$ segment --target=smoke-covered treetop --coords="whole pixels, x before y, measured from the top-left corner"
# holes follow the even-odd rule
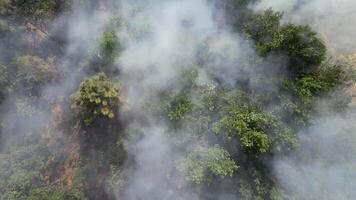
[[[0,200],[59,200],[110,199],[138,200],[171,199],[175,200],[290,199],[353,199],[356,195],[356,162],[355,91],[355,55],[346,52],[356,52],[351,45],[343,46],[336,25],[332,33],[321,18],[300,20],[313,15],[313,8],[320,1],[314,0],[310,3],[291,1],[288,5],[280,1],[249,0],[79,0],[0,0]],[[336,24],[344,5],[337,8],[321,7],[330,14],[331,26]],[[343,0],[342,4],[352,5],[351,0]],[[346,30],[341,20],[340,31]]]

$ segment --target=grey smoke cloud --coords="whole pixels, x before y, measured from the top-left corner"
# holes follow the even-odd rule
[[[94,54],[99,42],[99,39],[105,30],[104,28],[109,22],[112,16],[111,12],[101,10],[92,13],[79,2],[75,2],[72,9],[76,12],[66,13],[56,19],[48,28],[49,36],[59,34],[68,41],[63,49],[63,55],[60,57],[54,57],[53,67],[60,71],[61,81],[50,81],[40,88],[37,97],[28,97],[24,90],[25,86],[19,86],[9,95],[5,99],[0,108],[5,114],[2,118],[4,123],[2,136],[1,151],[9,151],[18,141],[22,141],[29,135],[40,135],[50,122],[52,114],[51,105],[46,104],[47,101],[55,104],[63,100],[63,97],[69,97],[78,86],[83,77],[87,75],[82,69],[88,64],[87,60]],[[32,37],[36,37],[35,33],[16,33],[12,27],[13,30],[6,35],[2,40],[12,44],[18,48],[28,48],[29,46],[35,49],[37,48],[36,40],[31,40]],[[1,60],[11,62],[14,57],[23,55],[8,55],[11,50],[7,50],[5,44],[0,44]],[[51,48],[44,45],[43,50],[51,56]],[[53,45],[60,45],[51,39],[54,38],[46,38],[49,42],[53,42]],[[13,80],[9,80],[11,84],[16,84]],[[42,59],[46,59],[46,55],[42,55]],[[24,50],[23,54],[29,53]],[[59,50],[59,46],[54,47]],[[70,73],[67,69],[70,68]]]
[[[212,74],[227,84],[232,84],[237,80],[247,78],[256,74],[250,62],[259,59],[250,43],[241,36],[233,33],[213,17],[211,5],[204,0],[163,0],[131,1],[127,0],[119,3],[121,7],[119,15],[122,19],[124,26],[117,30],[125,48],[120,56],[117,66],[120,70],[120,78],[123,88],[123,93],[129,112],[122,112],[120,117],[129,122],[127,133],[142,132],[144,137],[136,144],[128,138],[125,145],[127,151],[133,156],[137,166],[126,166],[123,173],[129,176],[129,182],[123,194],[118,194],[117,198],[121,199],[122,195],[128,200],[141,199],[198,199],[198,195],[188,191],[177,192],[164,182],[167,176],[175,176],[166,171],[174,166],[174,161],[182,153],[174,151],[172,141],[167,135],[168,129],[166,124],[159,123],[145,107],[146,102],[158,100],[158,92],[168,88],[178,91],[182,88],[174,82],[182,69],[194,69],[199,63],[198,51],[202,51],[209,56],[206,64],[199,72],[199,84],[215,83],[208,74]],[[293,156],[274,161],[274,169],[280,184],[296,193],[303,195],[317,195],[318,191],[342,191],[348,198],[356,195],[352,189],[356,188],[355,179],[350,172],[355,169],[356,161],[351,155],[356,152],[351,141],[355,134],[354,128],[347,129],[353,121],[339,117],[320,120],[309,132],[300,134],[302,150],[297,152]],[[351,26],[356,19],[356,14],[351,10],[356,7],[356,2],[345,0],[335,2],[330,0],[292,1],[276,0],[257,4],[256,9],[272,7],[286,12],[286,20],[302,24],[310,24],[328,38],[335,50],[350,51],[356,47],[352,42],[356,33]],[[67,33],[69,37],[68,46],[63,57],[58,61],[73,69],[84,67],[88,63],[76,62],[76,58],[89,58],[98,46],[98,41],[111,19],[117,15],[114,7],[93,13],[78,5],[73,8],[76,12],[58,19],[58,24],[62,20],[69,20],[69,27]],[[72,72],[63,85],[51,85],[44,89],[43,95],[55,96],[59,92],[72,91],[84,75],[82,71]],[[267,66],[277,66],[267,76],[274,77],[283,70],[284,60],[272,57],[261,61]],[[314,153],[321,156],[311,160],[300,159]],[[234,199],[222,192],[219,199]],[[252,86],[264,90],[267,86],[256,85]],[[339,136],[344,136],[349,139],[338,141]],[[339,155],[347,155],[347,162]],[[273,85],[269,86],[268,90],[274,90]],[[31,122],[33,126],[41,122]],[[48,118],[49,113],[41,118]]]
[[[275,173],[280,185],[288,191],[302,199],[353,199],[356,194],[356,174],[355,176],[356,162],[355,156],[356,150],[356,135],[354,122],[355,110],[351,110],[347,115],[337,115],[320,119],[308,131],[299,134],[301,146],[293,155],[285,158],[276,160],[274,164]]]
[[[124,189],[124,199],[132,200],[137,199],[198,199],[198,195],[192,191],[180,190],[178,186],[181,177],[173,172],[175,167],[175,161],[184,153],[174,147],[174,141],[169,136],[168,124],[163,123],[154,117],[155,113],[145,108],[148,102],[159,101],[158,96],[161,91],[170,89],[172,93],[180,91],[182,86],[176,82],[183,70],[198,69],[198,84],[214,83],[210,75],[217,77],[225,84],[234,84],[237,80],[242,78],[247,79],[254,74],[252,67],[246,68],[249,58],[257,57],[250,43],[240,36],[231,32],[228,28],[222,28],[222,21],[215,21],[213,14],[213,7],[206,0],[173,0],[169,1],[160,0],[140,2],[122,1],[122,20],[125,25],[118,33],[124,42],[125,49],[120,55],[118,66],[121,72],[120,79],[123,86],[123,96],[130,112],[122,112],[122,116],[133,122],[128,124],[127,133],[134,133],[141,132],[143,137],[136,143],[128,139],[125,146],[130,155],[134,156],[136,166],[133,171],[131,164],[122,173],[129,173],[128,188]],[[170,185],[166,183],[167,177],[171,180],[177,180],[177,185]],[[203,55],[203,67],[198,68],[201,57]],[[215,195],[224,199],[224,192]],[[119,200],[122,194],[118,194]]]
[[[353,39],[356,38],[356,29],[354,25],[356,18],[356,1],[352,0],[287,0],[261,0],[252,6],[254,10],[261,10],[271,8],[274,10],[285,12],[284,19],[287,22],[291,22],[306,25],[306,24],[310,25],[326,38],[327,44],[332,48],[331,53],[351,53],[356,51],[356,44]]]
[[[291,155],[273,162],[274,173],[281,186],[291,193],[302,199],[354,199],[355,195],[356,182],[355,173],[356,161],[353,155],[356,153],[355,138],[356,138],[355,119],[355,110],[352,106],[347,114],[341,115],[331,113],[329,117],[318,119],[311,128],[298,134],[301,143],[299,149]],[[353,41],[356,36],[356,31],[353,25],[356,18],[356,1],[350,0],[342,0],[338,1],[328,0],[313,0],[309,1],[299,0],[283,1],[285,0],[262,0],[251,6],[257,12],[266,9],[271,8],[275,10],[284,12],[284,23],[290,22],[305,25],[310,25],[324,37],[328,46],[330,47],[330,53],[335,55],[351,53],[356,51],[356,45]],[[328,110],[328,107],[319,107],[317,109]]]

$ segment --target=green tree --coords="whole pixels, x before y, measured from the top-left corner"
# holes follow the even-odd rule
[[[287,73],[280,78],[278,85],[279,89],[277,98],[272,98],[266,101],[274,102],[274,113],[278,115],[283,115],[282,120],[295,127],[301,126],[304,127],[308,125],[313,117],[317,113],[314,108],[315,104],[321,97],[325,97],[328,93],[333,92],[346,86],[351,78],[345,74],[346,70],[345,66],[334,64],[325,59],[326,55],[326,47],[324,43],[312,29],[308,26],[298,26],[291,24],[280,24],[283,14],[279,12],[275,12],[270,9],[262,13],[252,14],[246,22],[244,28],[245,34],[254,41],[256,50],[263,56],[280,54],[284,55],[288,63],[286,67]],[[340,110],[348,104],[345,102],[338,106],[334,106]],[[335,103],[339,104],[341,101]]]
[[[230,159],[230,154],[222,148],[218,146],[211,147],[205,146],[197,146],[193,151],[189,153],[187,157],[181,159],[176,162],[178,170],[182,173],[187,181],[191,181],[197,184],[200,184],[204,182],[209,181],[210,176],[217,176],[222,178],[227,177],[231,177],[238,168],[234,160]]]
[[[54,18],[56,16],[65,8],[69,6],[70,1],[66,0],[11,0],[12,10],[13,8],[12,13],[15,13],[17,16],[30,18],[39,21],[47,21]]]
[[[11,7],[11,0],[0,0],[0,15],[6,14],[9,10]]]
[[[88,125],[97,120],[102,118],[106,118],[111,119],[117,115],[119,106],[121,103],[120,94],[120,90],[119,85],[115,83],[108,79],[104,73],[100,73],[84,81],[80,85],[79,90],[72,95],[74,102],[72,108],[76,110],[81,118]]]
[[[32,190],[28,197],[25,198],[25,200],[74,200],[83,200],[87,199],[83,193],[83,192],[75,188],[70,189],[53,187],[47,186],[49,187],[44,187]]]
[[[214,131],[218,134],[223,133],[227,137],[231,139],[233,137],[238,137],[240,141],[240,145],[243,150],[253,155],[258,156],[270,151],[270,149],[281,151],[288,149],[293,149],[297,144],[297,139],[295,134],[288,128],[276,117],[270,114],[264,113],[253,107],[240,106],[229,108],[227,113],[223,115],[219,122],[215,124]]]
[[[252,39],[256,44],[256,48],[262,55],[266,55],[271,52],[276,52],[288,55],[290,75],[298,76],[302,73],[307,73],[316,69],[324,61],[326,54],[326,48],[323,42],[313,30],[308,26],[298,26],[291,24],[282,25],[280,24],[283,14],[275,11],[268,10],[263,13],[256,14],[251,16],[249,21],[246,22],[244,30],[248,37]]]
[[[34,188],[40,187],[44,184],[41,172],[45,169],[46,165],[46,160],[49,153],[49,149],[47,147],[43,142],[39,142],[38,144],[34,145],[30,145],[22,147],[17,147],[17,149],[9,154],[0,154],[0,199],[22,199],[28,195]]]
[[[115,31],[105,31],[103,35],[100,42],[100,53],[102,57],[106,63],[111,64],[113,63],[116,57],[118,57],[121,47],[120,43]]]
[[[64,76],[64,71],[59,69],[59,68],[55,62],[55,58],[54,57],[43,59],[37,56],[19,56],[21,57],[16,57],[13,61],[17,69],[16,76],[16,86],[21,87],[25,87],[27,90],[34,91],[38,89],[42,86],[49,83],[60,80]]]

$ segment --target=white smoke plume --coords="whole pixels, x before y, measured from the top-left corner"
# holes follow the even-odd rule
[[[355,141],[356,136],[355,121],[355,110],[352,106],[345,115],[334,114],[329,117],[318,119],[311,128],[299,134],[300,144],[298,151],[286,158],[276,160],[273,165],[275,174],[281,186],[291,193],[301,199],[354,199],[356,195],[355,191],[356,185],[355,169],[356,165],[356,160],[354,156],[356,150]],[[261,0],[251,6],[256,12],[270,8],[273,10],[284,12],[284,16],[283,21],[286,23],[290,22],[302,25],[309,25],[325,38],[331,54],[336,55],[354,53],[356,50],[356,45],[354,41],[356,37],[356,29],[353,25],[356,19],[356,1],[350,0],[342,0],[338,1],[328,0],[292,0],[288,1],[282,0]],[[323,106],[322,110],[328,109]]]
[[[355,141],[356,143],[356,135],[354,121],[355,113],[354,110],[344,116],[339,115],[320,119],[306,132],[299,134],[301,145],[297,152],[287,158],[276,160],[274,164],[274,170],[280,185],[287,190],[299,198],[304,199],[353,199],[356,195],[355,190],[356,184],[355,177],[356,160],[354,156],[356,152]]]
[[[136,167],[129,169],[129,187],[124,189],[124,194],[118,194],[118,200],[122,197],[129,200],[144,199],[198,199],[198,195],[190,191],[177,191],[178,186],[167,185],[165,176],[174,176],[170,178],[180,180],[176,175],[170,173],[169,169],[174,169],[175,160],[179,157],[182,152],[173,151],[173,141],[168,137],[169,133],[168,126],[158,122],[153,113],[148,112],[145,108],[147,102],[158,101],[159,92],[169,88],[173,93],[179,91],[182,86],[175,81],[183,71],[197,68],[201,51],[209,55],[209,62],[202,68],[198,68],[198,84],[215,83],[209,78],[209,74],[213,74],[226,84],[234,84],[238,79],[247,78],[255,73],[250,69],[242,73],[244,68],[251,58],[257,57],[248,41],[233,33],[227,28],[222,28],[223,21],[216,21],[213,15],[213,6],[204,0],[172,0],[168,1],[160,0],[151,0],[142,2],[122,1],[122,19],[127,26],[118,32],[125,40],[125,49],[121,54],[119,60],[120,78],[124,89],[123,94],[129,110],[128,114],[123,111],[121,115],[132,121],[128,126],[128,133],[140,132],[144,135],[137,144],[127,140],[126,147],[129,154],[134,156]],[[223,199],[223,193],[218,195]],[[131,164],[126,168],[132,168]]]
[[[274,77],[283,70],[285,61],[272,57],[264,60],[256,55],[250,42],[232,31],[213,15],[213,4],[205,0],[114,0],[101,2],[102,9],[93,13],[82,7],[80,3],[71,8],[75,11],[56,20],[53,32],[61,32],[62,23],[68,23],[65,33],[68,37],[68,45],[62,58],[58,58],[58,62],[74,70],[61,85],[51,85],[42,90],[43,96],[54,96],[62,93],[68,96],[86,75],[81,69],[88,64],[85,60],[94,55],[100,39],[106,27],[114,17],[119,17],[123,25],[116,30],[124,48],[117,61],[117,67],[120,71],[119,79],[122,85],[125,106],[120,115],[127,124],[126,129],[129,136],[125,142],[125,148],[135,164],[128,162],[123,170],[122,174],[128,177],[128,183],[117,194],[117,199],[133,200],[148,199],[198,199],[198,195],[191,191],[178,191],[171,189],[178,186],[167,185],[164,181],[168,176],[179,179],[178,175],[167,172],[175,165],[174,160],[182,155],[173,149],[174,144],[168,136],[168,125],[157,119],[145,107],[149,101],[158,101],[160,91],[168,89],[179,92],[182,86],[175,81],[182,70],[195,69],[199,64],[201,51],[209,55],[203,68],[198,68],[199,84],[215,83],[210,77],[211,73],[225,84],[232,85],[239,80],[247,80],[256,73],[250,63],[260,58],[266,66],[272,66],[269,76]],[[299,194],[302,198],[308,195],[325,200],[329,197],[318,196],[319,190],[328,191],[327,194],[344,193],[340,198],[351,199],[355,196],[356,178],[350,172],[355,171],[356,161],[353,156],[355,152],[355,127],[350,127],[352,115],[345,118],[339,116],[320,120],[309,131],[300,134],[301,148],[291,156],[273,161],[275,173],[280,185],[289,192]],[[262,1],[252,7],[257,10],[271,8],[285,12],[284,20],[302,24],[309,24],[326,36],[334,50],[340,52],[350,52],[356,50],[356,46],[353,42],[356,31],[352,25],[356,18],[356,2],[349,0],[331,1],[333,0],[289,1],[278,0]],[[274,85],[264,86],[251,84],[251,86],[261,90],[274,90]],[[235,198],[221,192],[218,199],[222,200]],[[309,159],[311,154],[319,155],[317,158]],[[143,135],[136,144],[138,133]],[[32,124],[41,124],[33,120]],[[48,118],[47,114],[40,119]]]
[[[310,25],[317,31],[324,36],[328,44],[331,48],[331,53],[353,53],[356,49],[356,45],[354,41],[356,37],[356,29],[354,25],[356,18],[356,1],[352,0],[293,0],[261,0],[252,6],[254,10],[264,10],[270,8],[276,11],[284,12],[284,21],[305,25]]]

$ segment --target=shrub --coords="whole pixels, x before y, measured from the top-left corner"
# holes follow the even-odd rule
[[[35,89],[39,86],[49,83],[53,81],[58,80],[62,77],[62,72],[58,68],[55,62],[55,58],[54,57],[43,59],[37,56],[21,56],[15,58],[13,62],[17,68],[16,78],[16,82],[18,86],[23,86],[30,90]]]
[[[185,114],[191,109],[191,103],[188,99],[188,98],[182,95],[178,95],[174,97],[173,97],[172,101],[169,103],[167,108],[168,112],[168,118],[173,121],[178,121],[176,120],[184,119]]]
[[[101,40],[100,47],[100,52],[105,62],[112,63],[117,56],[121,48],[118,37],[114,31],[107,31],[106,33],[105,31]]]
[[[177,166],[178,170],[182,173],[186,180],[190,181],[196,184],[200,184],[204,182],[209,180],[209,176],[213,175],[222,178],[227,177],[231,177],[238,168],[234,160],[230,159],[230,154],[224,149],[217,146],[212,147],[202,146],[198,146],[185,158],[183,158],[177,161]]]
[[[13,12],[16,13],[17,16],[22,17],[29,17],[36,20],[44,20],[53,19],[63,8],[68,6],[70,1],[66,0],[12,0],[12,3],[14,10]]]
[[[292,24],[282,25],[279,23],[282,18],[282,13],[272,11],[272,10],[268,10],[263,13],[251,16],[250,20],[245,25],[245,32],[249,38],[251,38],[256,44],[256,50],[264,56],[273,51],[278,52],[288,55],[289,61],[289,68],[294,75],[299,75],[302,73],[312,71],[318,67],[315,67],[319,65],[324,61],[326,54],[326,48],[323,42],[313,30],[308,26],[297,26]]]
[[[106,77],[105,73],[100,73],[82,82],[78,91],[73,94],[74,104],[72,105],[73,109],[77,110],[81,118],[88,125],[94,121],[94,120],[102,118],[102,117],[111,119],[114,118],[117,113],[120,102],[120,91],[119,86]]]
[[[286,127],[282,123],[279,119],[271,114],[264,113],[253,107],[241,106],[234,106],[225,114],[222,117],[214,126],[214,132],[218,134],[224,133],[227,138],[230,139],[237,136],[239,138],[241,147],[244,151],[257,157],[264,153],[269,152],[271,147],[279,150],[281,145],[291,148],[297,144],[296,136]]]

